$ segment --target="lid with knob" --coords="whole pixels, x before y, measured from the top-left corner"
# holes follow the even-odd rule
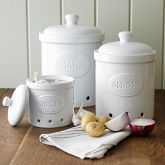
[[[118,36],[119,36],[120,41],[108,43],[101,46],[99,49],[95,51],[95,60],[104,61],[104,62],[121,63],[137,63],[153,61],[155,60],[156,51],[154,50],[148,45],[144,43],[138,42],[134,42],[133,39],[133,33],[128,31],[122,31],[124,32],[119,32]]]
[[[2,101],[3,106],[7,106],[8,108],[8,121],[10,125],[14,126],[18,124],[21,120],[23,117],[26,110],[28,110],[29,104],[29,95],[27,87],[25,84],[22,84],[18,86],[15,90],[11,98],[7,97],[8,96],[4,97],[3,102]]]
[[[66,24],[61,25],[51,26],[47,28],[41,33],[39,33],[39,40],[43,42],[54,43],[89,43],[102,42],[104,39],[104,35],[97,27],[91,26],[80,25],[78,24],[79,16],[76,14],[68,14],[66,15],[65,16]]]

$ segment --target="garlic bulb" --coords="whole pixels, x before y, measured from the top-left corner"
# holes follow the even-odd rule
[[[73,115],[72,122],[74,126],[77,126],[81,124],[81,120],[85,114],[90,113],[90,112],[84,109],[83,110],[83,105],[82,103],[77,113],[75,115],[75,111],[73,111]]]
[[[75,116],[77,115],[73,115],[72,122],[74,126],[77,126],[81,124],[81,120],[77,117]]]

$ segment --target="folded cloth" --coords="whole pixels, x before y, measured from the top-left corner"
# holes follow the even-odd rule
[[[69,129],[62,131],[48,134],[44,134],[40,135],[40,141],[45,144],[55,146],[60,149],[70,154],[80,158],[83,159],[88,158],[92,159],[95,158],[99,158],[103,157],[106,152],[115,145],[116,145],[122,140],[131,134],[130,130],[127,126],[123,131],[117,132],[111,132],[110,130],[106,129],[105,133],[103,136],[99,137],[92,137],[88,135],[83,131],[81,130],[80,126],[76,126],[78,127],[73,127]]]

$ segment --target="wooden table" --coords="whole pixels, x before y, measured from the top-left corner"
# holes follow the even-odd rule
[[[130,136],[107,152],[103,158],[98,160],[88,160],[90,159],[82,160],[70,155],[64,152],[57,148],[45,145],[40,142],[38,138],[40,134],[45,133],[49,133],[61,130],[68,128],[68,127],[59,128],[55,129],[46,129],[36,128],[29,125],[27,118],[27,113],[21,122],[17,127],[12,127],[8,124],[7,117],[7,108],[3,107],[1,103],[0,104],[0,165],[13,164],[21,165],[23,164],[32,165],[30,164],[38,165],[36,164],[43,165],[53,164],[64,165],[93,165],[91,164],[99,165],[103,165],[107,164],[114,165],[112,164],[130,165],[128,164],[135,165],[133,164],[141,165],[146,164],[165,165],[165,91],[160,90],[155,92],[155,114],[156,126],[150,137],[139,137],[132,135]],[[2,101],[3,97],[7,95],[11,97],[13,90],[9,89],[0,89],[0,103]],[[90,110],[94,110],[94,107],[88,109]]]

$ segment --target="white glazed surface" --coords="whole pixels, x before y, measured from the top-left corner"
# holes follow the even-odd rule
[[[7,97],[8,96],[4,97],[3,102],[3,106],[8,106],[8,121],[11,126],[15,126],[16,125],[20,122],[24,115],[25,111],[29,109],[29,94],[27,86],[24,84],[22,84],[18,86],[15,90],[11,98]]]
[[[39,40],[43,42],[57,44],[78,44],[82,43],[86,44],[102,42],[104,39],[104,35],[98,28],[94,26],[90,26],[80,25],[78,23],[79,16],[75,14],[67,14],[66,16],[65,14],[66,24],[53,26],[48,27],[42,32],[44,33],[39,33]]]
[[[103,115],[107,115],[112,114],[112,118],[116,116],[123,112],[130,112],[131,118],[135,118],[140,116],[142,112],[145,118],[153,118],[154,112],[154,62],[139,64],[119,64],[103,63],[97,61],[96,64],[96,115],[98,116]],[[125,81],[122,86],[120,86],[120,83]],[[126,83],[131,85],[126,88]],[[115,80],[114,77],[118,77]],[[114,85],[111,84],[114,83]]]
[[[52,83],[52,81],[49,85],[47,84],[36,84],[30,79],[28,79],[26,83],[29,88],[29,101],[30,105],[29,116],[29,123],[37,127],[49,128],[60,127],[65,126],[71,124],[72,120],[73,112],[73,92],[74,80],[71,78],[67,79],[66,77],[48,76],[41,76],[41,80],[42,78],[47,80],[48,78],[54,80],[54,79],[61,80],[65,80],[65,82],[59,83]]]
[[[120,41],[115,42],[107,43],[101,46],[98,51],[100,52],[98,53],[111,54],[117,56],[133,56],[133,57],[137,55],[140,57],[138,58],[143,58],[140,56],[145,56],[147,55],[154,54],[157,52],[154,50],[148,45],[144,43],[140,42],[134,42],[133,39],[133,34],[132,32],[124,31],[123,32],[119,32],[118,36],[119,36]]]
[[[54,44],[44,43],[44,41],[41,45],[42,49],[41,48],[42,58],[42,74],[45,75],[70,76],[74,78],[75,78],[74,98],[75,102],[74,103],[75,107],[79,107],[83,102],[85,106],[91,106],[95,105],[95,69],[94,54],[94,50],[101,46],[101,43],[85,44],[67,44],[69,45],[61,44]],[[89,95],[90,99],[88,100],[86,99]]]
[[[116,42],[103,45],[99,50],[95,51],[96,69],[96,116],[105,115],[112,117],[115,117],[123,112],[129,112],[130,118],[136,118],[140,116],[144,116],[146,118],[153,118],[154,114],[154,79],[155,75],[154,70],[156,51],[152,50],[152,48],[145,44],[133,42],[132,33],[128,32],[119,33],[120,37],[120,42]],[[121,38],[125,36],[127,38]],[[121,53],[123,49],[123,54]]]
[[[71,77],[75,78],[74,99],[74,103],[75,107],[80,107],[81,103],[84,103],[84,106],[91,106],[95,105],[95,81],[94,50],[100,47],[104,39],[104,35],[97,27],[91,26],[78,25],[78,15],[72,14],[68,14],[65,16],[66,20],[66,24],[46,28],[43,33],[39,33],[39,40],[41,41],[42,75],[72,76]]]

